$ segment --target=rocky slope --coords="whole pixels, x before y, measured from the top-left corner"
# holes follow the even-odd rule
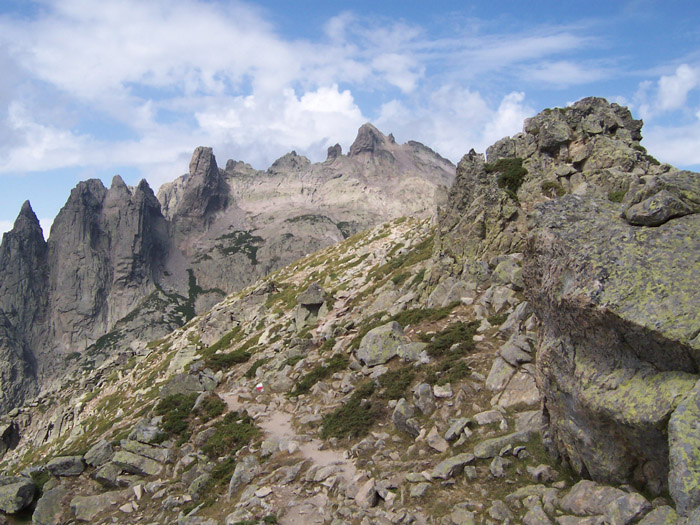
[[[98,179],[79,183],[56,218],[48,242],[44,241],[38,222],[28,203],[23,207],[13,230],[6,235],[0,248],[2,267],[0,275],[0,309],[5,315],[7,328],[3,346],[9,358],[3,377],[8,386],[0,403],[0,414],[7,411],[41,388],[58,388],[60,373],[82,366],[93,366],[109,359],[117,346],[127,346],[134,340],[159,338],[233,292],[278,268],[360,230],[401,215],[429,216],[453,179],[454,166],[418,142],[399,145],[368,124],[361,128],[348,156],[343,155],[339,145],[331,150],[327,161],[316,165],[293,152],[276,161],[267,172],[258,172],[242,162],[228,161],[226,170],[219,169],[211,148],[196,148],[187,174],[161,189],[158,200],[145,181],[131,189],[116,175],[109,190]]]
[[[700,522],[698,438],[697,300],[691,280],[696,276],[697,175],[657,164],[639,145],[641,124],[625,109],[600,99],[584,99],[570,108],[546,111],[525,123],[524,133],[499,141],[484,157],[472,152],[463,158],[445,210],[434,227],[429,220],[397,219],[297,261],[233,295],[162,339],[121,347],[99,366],[86,367],[55,390],[1,419],[0,507],[7,514],[31,516],[35,523],[121,522],[204,524],[277,523],[380,523],[671,524],[690,525]]]

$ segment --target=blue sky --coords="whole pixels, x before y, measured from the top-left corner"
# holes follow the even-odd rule
[[[47,228],[77,182],[95,176],[108,183],[117,172],[131,185],[145,177],[154,188],[186,172],[192,150],[199,145],[211,145],[221,166],[229,158],[243,160],[262,170],[292,148],[316,161],[324,159],[327,147],[339,142],[347,152],[359,126],[369,120],[401,142],[419,140],[455,162],[472,147],[481,151],[500,137],[521,131],[523,119],[547,107],[563,106],[586,96],[602,96],[630,107],[636,117],[645,119],[643,144],[660,160],[697,171],[700,167],[700,6],[697,2],[609,1],[568,2],[540,1],[323,2],[171,0],[0,0],[0,232],[10,228],[23,201],[28,199]]]

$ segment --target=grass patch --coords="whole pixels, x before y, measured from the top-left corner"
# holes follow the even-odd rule
[[[335,355],[326,362],[316,366],[299,381],[289,395],[295,397],[299,395],[308,393],[313,386],[318,382],[331,376],[335,373],[346,369],[349,364],[349,359],[343,355]]]
[[[608,192],[608,199],[612,202],[617,203],[621,203],[623,200],[627,192],[627,190],[617,190],[613,191]]]
[[[217,341],[206,349],[204,352],[207,355],[216,353],[218,350],[222,350],[228,348],[234,343],[241,340],[243,336],[240,324],[223,336]]]
[[[469,376],[471,369],[466,362],[455,354],[440,362],[427,368],[425,371],[424,381],[429,384],[434,385],[442,385],[459,381]]]
[[[323,417],[321,435],[322,439],[327,439],[331,437],[335,437],[340,439],[361,437],[367,434],[373,423],[378,420],[382,410],[379,403],[371,401],[371,397],[376,388],[374,382],[370,380],[358,386],[347,402],[333,412]]]
[[[239,450],[250,443],[251,440],[259,434],[259,429],[255,426],[253,421],[246,412],[236,412],[229,412],[223,420],[215,424],[216,433],[213,434],[202,447],[203,452],[212,459],[214,458],[233,455]]]
[[[399,286],[405,282],[411,275],[410,273],[399,273],[401,274],[394,275],[391,279],[392,283],[397,286]]]
[[[255,378],[256,374],[256,371],[270,360],[269,358],[262,358],[255,361],[251,367],[246,371],[245,376],[246,378],[251,379]]]
[[[486,173],[498,173],[497,182],[498,186],[506,191],[510,197],[517,201],[517,192],[524,180],[525,176],[528,172],[522,165],[524,159],[517,158],[503,158],[492,164],[488,163],[484,165]]]
[[[434,336],[426,348],[427,353],[432,357],[437,358],[449,355],[463,355],[474,348],[475,344],[473,340],[473,336],[480,323],[476,320],[468,323],[460,322],[453,323]],[[458,345],[452,350],[451,350],[454,345]]]
[[[405,395],[406,390],[412,382],[417,372],[414,367],[407,366],[390,371],[379,377],[379,385],[383,390],[380,395],[384,398],[391,399],[399,399]]]
[[[410,286],[414,287],[422,283],[424,279],[426,271],[425,267],[418,272],[416,274],[413,279]]]

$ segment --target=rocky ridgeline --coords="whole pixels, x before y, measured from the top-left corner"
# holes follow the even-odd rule
[[[39,223],[28,202],[22,208],[13,229],[4,236],[0,251],[0,354],[2,387],[0,413],[5,413],[42,390],[58,389],[63,373],[73,374],[82,367],[98,366],[134,345],[164,336],[235,291],[278,268],[352,234],[402,215],[431,216],[454,177],[454,165],[415,141],[401,146],[369,124],[362,127],[348,155],[343,155],[340,146],[332,147],[326,162],[314,164],[293,152],[277,160],[266,172],[255,170],[245,163],[228,161],[225,169],[219,168],[211,148],[196,148],[187,174],[161,188],[157,198],[144,180],[131,189],[116,175],[109,190],[98,179],[79,183],[53,223],[50,238],[45,242]]]
[[[130,346],[91,368],[1,419],[0,510],[42,523],[120,522],[204,524],[276,523],[597,524],[698,524],[697,365],[697,299],[690,281],[695,275],[696,175],[659,165],[639,147],[641,125],[623,108],[599,99],[586,99],[569,108],[544,112],[526,123],[524,132],[489,149],[488,160],[472,151],[459,165],[457,182],[438,223],[400,218],[302,259],[231,296],[162,339]],[[360,155],[375,141],[367,139],[353,151]]]

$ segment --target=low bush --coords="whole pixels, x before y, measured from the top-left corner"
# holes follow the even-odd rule
[[[223,420],[213,425],[216,431],[206,442],[202,448],[203,452],[211,458],[214,458],[233,455],[243,447],[249,444],[251,440],[259,434],[259,430],[246,412],[235,412],[227,413]]]
[[[341,439],[361,437],[368,433],[373,423],[379,418],[381,410],[380,404],[370,399],[376,388],[374,382],[370,380],[358,386],[347,402],[333,412],[324,416],[322,423],[321,438],[326,439],[333,437]]]
[[[499,187],[505,189],[508,194],[515,200],[517,200],[517,192],[524,180],[525,176],[528,172],[522,165],[524,159],[517,158],[503,158],[492,164],[488,163],[484,165],[486,173],[498,173],[497,183]]]
[[[349,359],[343,355],[335,355],[327,361],[316,366],[298,382],[290,393],[290,396],[297,396],[303,394],[308,393],[313,386],[318,382],[329,377],[335,373],[346,369],[349,364]]]
[[[449,353],[456,355],[462,355],[474,348],[473,336],[480,323],[476,320],[468,323],[460,322],[453,323],[437,334],[433,338],[428,344],[426,350],[430,356],[435,358],[445,356]],[[455,345],[454,351],[450,349]]]
[[[239,364],[247,362],[251,356],[250,352],[240,349],[229,353],[215,354],[211,355],[205,359],[205,365],[215,371],[227,369],[236,364]]]
[[[408,366],[390,371],[379,377],[379,385],[383,390],[380,395],[385,398],[392,399],[399,399],[405,395],[406,390],[410,385],[416,375],[415,368]]]
[[[196,392],[191,394],[173,394],[162,399],[156,407],[155,411],[156,415],[162,416],[163,420],[160,426],[165,438],[175,436],[189,436],[188,429],[190,416],[198,395]]]
[[[202,420],[205,422],[209,421],[219,416],[225,412],[227,407],[226,403],[216,394],[211,394],[204,398],[197,411]]]

